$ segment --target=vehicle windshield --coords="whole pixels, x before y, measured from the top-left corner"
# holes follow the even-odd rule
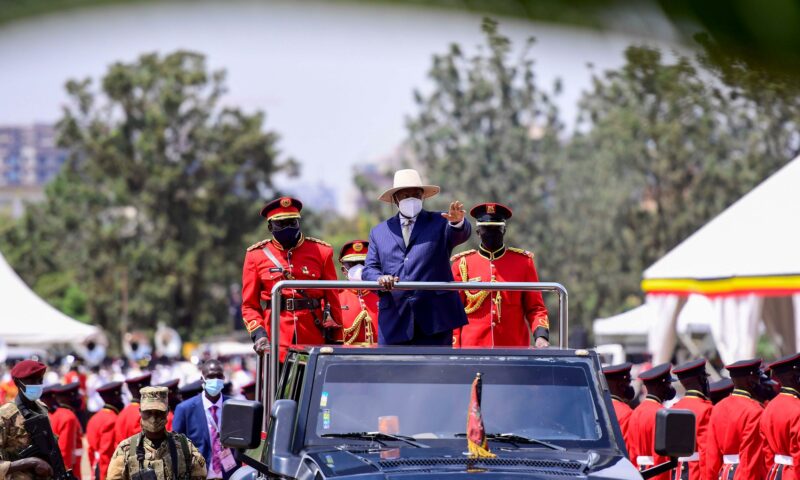
[[[607,421],[601,412],[598,395],[591,380],[591,359],[560,358],[556,360],[531,357],[477,357],[444,355],[419,357],[366,355],[349,356],[321,357],[317,373],[324,381],[317,381],[311,400],[307,432],[315,432],[306,439],[307,444],[323,443],[330,434],[354,432],[380,432],[412,437],[426,443],[432,440],[464,440],[472,382],[478,372],[483,375],[482,413],[486,433],[508,433],[571,447],[610,448]]]

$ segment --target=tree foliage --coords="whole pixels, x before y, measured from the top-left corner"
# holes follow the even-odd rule
[[[116,63],[109,68],[97,90],[90,80],[68,82],[70,101],[58,125],[61,146],[70,153],[64,169],[46,189],[46,201],[29,207],[24,218],[2,238],[18,271],[37,288],[55,271],[63,277],[49,282],[67,284],[48,293],[52,301],[85,310],[82,314],[111,332],[152,328],[161,320],[191,338],[213,330],[230,330],[231,323],[226,312],[230,285],[238,281],[244,249],[254,239],[253,228],[259,224],[256,216],[264,191],[272,189],[271,176],[282,169],[294,169],[293,160],[280,161],[275,132],[264,132],[264,114],[219,106],[225,89],[223,72],[209,72],[203,55],[182,51],[163,56],[148,54],[131,63]],[[76,298],[75,285],[84,293]]]
[[[527,42],[519,58],[512,58],[510,41],[498,32],[495,22],[484,22],[485,46],[477,55],[465,59],[461,47],[454,45],[447,54],[434,57],[430,71],[433,88],[427,95],[416,94],[418,110],[408,122],[408,163],[424,170],[427,178],[469,205],[485,201],[505,202],[515,210],[509,226],[509,244],[535,250],[541,278],[564,283],[571,291],[571,313],[585,324],[598,316],[616,313],[641,302],[640,280],[643,270],[797,154],[796,102],[800,99],[787,84],[761,78],[745,69],[710,69],[708,58],[694,59],[675,54],[666,57],[656,48],[632,46],[625,51],[625,64],[618,69],[594,74],[592,88],[580,98],[579,118],[570,135],[565,135],[552,96],[558,93],[558,84],[551,91],[538,86]]]

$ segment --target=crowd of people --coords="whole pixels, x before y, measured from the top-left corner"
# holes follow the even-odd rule
[[[799,478],[797,468],[800,463],[800,354],[793,354],[764,365],[761,359],[750,359],[736,362],[725,367],[731,377],[711,384],[706,370],[706,360],[701,358],[673,367],[668,364],[658,365],[637,375],[646,390],[646,398],[636,406],[630,363],[608,366],[603,369],[612,397],[612,402],[631,461],[640,471],[668,462],[668,458],[658,455],[654,448],[656,413],[677,396],[674,382],[680,382],[686,394],[669,408],[693,411],[696,423],[696,453],[680,459],[677,468],[653,478],[660,480],[794,480]]]
[[[452,256],[454,247],[469,241],[473,229],[460,201],[451,202],[447,212],[439,213],[423,210],[423,200],[439,193],[439,186],[424,184],[416,170],[406,169],[396,172],[393,187],[382,194],[379,200],[396,205],[397,213],[372,229],[368,240],[352,240],[343,246],[338,255],[340,267],[349,280],[376,281],[382,289],[375,291],[350,289],[337,294],[336,290],[288,289],[282,292],[280,320],[280,354],[282,359],[291,345],[344,344],[475,346],[550,346],[548,313],[540,292],[438,291],[409,291],[394,288],[398,281],[443,282],[538,282],[533,252],[505,245],[504,237],[513,210],[499,203],[480,203],[470,210],[480,241],[476,248]],[[270,331],[270,305],[272,287],[281,280],[337,280],[333,249],[327,242],[303,235],[301,224],[302,201],[284,196],[270,202],[260,211],[272,236],[249,247],[244,260],[242,283],[242,317],[258,353],[267,350]]]
[[[233,451],[222,446],[218,433],[223,401],[235,397],[255,399],[255,379],[239,359],[225,362],[210,358],[197,367],[185,362],[154,361],[144,369],[132,363],[128,368],[120,368],[121,361],[110,362],[87,373],[79,364],[73,363],[63,371],[56,365],[51,369],[37,360],[23,360],[4,373],[3,390],[5,398],[0,400],[0,480],[53,476],[53,467],[35,456],[22,458],[21,453],[33,437],[22,424],[28,417],[21,412],[46,415],[60,454],[60,463],[77,478],[125,480],[144,480],[136,471],[154,470],[154,480],[169,480],[175,478],[228,479],[239,464],[233,457]],[[140,466],[136,451],[143,451],[148,461]],[[81,475],[83,463],[88,464],[89,476]]]

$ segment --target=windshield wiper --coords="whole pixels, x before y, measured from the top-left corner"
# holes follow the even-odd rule
[[[401,441],[418,448],[430,448],[428,445],[415,441],[412,437],[374,432],[349,432],[345,433],[330,433],[321,435],[322,438],[348,438],[370,440],[386,445],[382,441],[388,440]]]
[[[487,433],[485,436],[487,440],[516,444],[535,445],[543,446],[554,450],[565,451],[565,448],[548,442],[511,433]],[[455,437],[466,437],[466,433],[456,433]]]

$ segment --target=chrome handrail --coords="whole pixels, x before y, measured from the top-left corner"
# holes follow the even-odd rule
[[[334,289],[383,290],[376,282],[368,281],[294,280],[282,280],[274,285],[271,292],[271,318],[270,355],[263,355],[259,358],[256,384],[259,401],[265,397],[269,400],[265,406],[262,430],[266,431],[269,414],[276,397],[277,389],[279,361],[279,339],[281,291],[291,289],[306,289],[325,290]],[[394,285],[395,290],[455,291],[468,290],[509,291],[530,291],[557,292],[559,309],[559,348],[568,349],[568,293],[563,285],[553,282],[399,282]],[[264,368],[263,363],[269,357],[268,382],[262,382]],[[265,383],[269,386],[267,392],[262,391]]]

